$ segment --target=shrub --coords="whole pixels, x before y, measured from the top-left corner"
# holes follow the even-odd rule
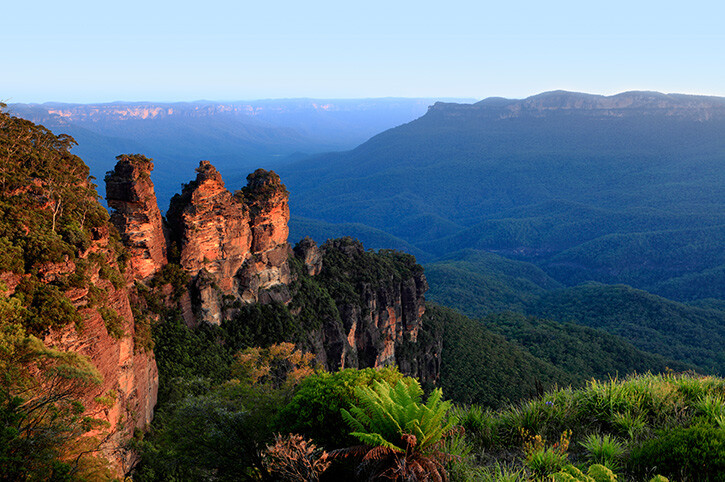
[[[386,368],[377,369],[367,368],[362,370],[346,369],[333,373],[324,372],[312,375],[300,383],[291,401],[282,409],[277,430],[289,433],[299,433],[309,437],[328,448],[337,448],[351,445],[356,440],[339,428],[345,426],[340,409],[349,409],[353,403],[357,403],[356,387],[370,385],[375,381],[385,380],[392,385],[404,377],[396,369]]]
[[[357,387],[356,393],[361,402],[352,406],[350,411],[342,410],[343,418],[353,430],[352,435],[361,441],[363,445],[333,451],[330,456],[364,455],[358,471],[369,473],[375,478],[411,481],[443,480],[447,477],[444,465],[451,457],[441,450],[444,438],[449,434],[454,424],[454,419],[445,420],[451,402],[442,402],[442,391],[438,389],[433,391],[425,404],[421,403],[422,389],[416,380],[408,378],[399,381],[394,387],[384,381],[372,383],[372,387]]]
[[[679,479],[687,477],[696,480],[725,481],[725,430],[702,422],[696,425],[688,427],[678,427],[658,432],[657,437],[643,443],[632,450],[629,463],[633,472],[643,475],[652,467],[656,467],[657,472],[669,477]]]
[[[621,460],[624,453],[624,446],[614,438],[607,434],[600,435],[596,434],[589,434],[581,444],[588,452],[587,458],[590,463],[602,465],[616,472],[621,468]]]
[[[616,475],[608,468],[601,465],[596,464],[589,467],[586,475],[579,469],[571,465],[567,465],[560,471],[552,475],[551,478],[553,482],[615,482],[617,479]]]
[[[328,468],[331,462],[328,460],[327,453],[317,448],[317,446],[299,435],[291,434],[284,436],[276,434],[274,445],[268,445],[263,455],[263,461],[269,472],[279,480],[283,481],[314,482],[318,480],[320,475]]]
[[[108,333],[112,338],[119,339],[126,335],[123,329],[124,321],[122,317],[113,309],[103,307],[98,310],[104,322]]]
[[[559,441],[548,447],[544,438],[540,435],[530,435],[525,429],[521,429],[521,435],[524,441],[523,449],[526,455],[525,465],[529,468],[534,475],[542,478],[560,470],[567,464],[567,451],[569,446],[571,435],[571,431],[566,431],[561,434]]]

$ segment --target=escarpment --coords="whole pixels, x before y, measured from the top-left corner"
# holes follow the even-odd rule
[[[277,174],[260,169],[247,176],[247,185],[233,193],[227,189],[219,172],[207,161],[202,161],[197,169],[197,176],[172,199],[168,213],[169,251],[190,279],[180,305],[189,327],[202,323],[240,325],[247,323],[244,307],[259,303],[280,305],[297,327],[296,334],[283,335],[314,352],[321,363],[329,369],[374,367],[397,365],[406,373],[418,376],[424,381],[435,382],[439,374],[440,344],[436,337],[427,337],[419,343],[427,283],[422,269],[412,256],[393,251],[369,252],[357,241],[347,238],[329,241],[320,247],[307,237],[292,250],[287,241],[289,216],[288,193]],[[146,231],[146,236],[123,237],[148,250],[142,252],[144,259],[149,258],[150,247],[164,239],[159,229]],[[124,206],[111,216],[121,229],[132,222],[123,219],[129,215],[145,218]],[[148,178],[133,176],[145,187]],[[140,190],[135,186],[127,186],[133,192]],[[132,197],[114,194],[118,198]]]
[[[427,338],[419,343],[425,304],[424,295],[428,287],[422,267],[416,263],[414,256],[390,250],[382,250],[378,252],[366,251],[359,241],[348,238],[327,241],[320,249],[322,259],[317,281],[330,295],[335,302],[344,339],[343,348],[339,358],[328,357],[327,363],[331,368],[397,366],[405,373],[420,377],[422,381],[434,383],[439,375],[438,367],[441,347]],[[298,256],[307,261],[305,265],[307,269],[317,269],[318,263],[308,247],[298,250]]]
[[[143,279],[165,263],[164,253],[142,242],[160,227],[160,218],[140,216],[146,199],[155,207],[152,185],[141,178],[150,171],[150,165],[121,162],[119,168],[130,180],[126,206],[117,205],[126,223],[121,228],[131,261],[124,263],[124,249],[108,219],[108,213],[100,204],[87,166],[69,151],[75,141],[68,136],[58,136],[41,126],[11,116],[0,108],[0,144],[3,156],[0,178],[0,349],[0,395],[4,415],[3,428],[4,455],[1,474],[9,480],[55,478],[55,469],[64,475],[107,464],[110,471],[121,477],[129,471],[138,455],[129,445],[136,429],[144,429],[151,421],[158,391],[158,373],[148,326],[133,311],[134,279]],[[17,447],[30,447],[19,453]]]

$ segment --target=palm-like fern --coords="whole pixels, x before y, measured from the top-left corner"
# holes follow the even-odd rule
[[[423,392],[416,380],[408,378],[400,381],[393,388],[386,382],[374,382],[372,387],[358,387],[355,392],[361,403],[341,412],[343,417],[353,430],[352,435],[359,439],[364,445],[334,451],[333,456],[364,455],[361,470],[369,469],[371,479],[384,477],[394,480],[448,480],[443,464],[451,457],[440,450],[443,439],[453,428],[455,421],[451,419],[446,420],[446,415],[451,406],[451,402],[443,401],[441,389],[434,390],[424,405],[421,401]]]

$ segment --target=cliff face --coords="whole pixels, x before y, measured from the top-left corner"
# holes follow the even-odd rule
[[[3,334],[0,366],[4,376],[0,382],[4,402],[18,396],[18,416],[4,417],[4,441],[10,446],[29,448],[3,460],[2,474],[11,478],[47,479],[56,469],[47,465],[59,464],[79,471],[89,463],[103,465],[89,460],[100,454],[110,462],[112,471],[121,477],[129,470],[137,455],[126,447],[136,428],[144,428],[151,420],[157,395],[158,373],[147,330],[135,318],[131,308],[132,280],[145,278],[165,262],[163,252],[143,242],[149,232],[155,232],[162,218],[139,215],[145,197],[142,173],[151,169],[122,163],[119,167],[134,185],[120,208],[128,221],[122,228],[132,260],[124,274],[118,260],[122,249],[108,221],[107,211],[100,205],[86,165],[69,151],[75,140],[6,114],[0,105],[0,150],[2,154],[0,183],[0,330]]]
[[[94,290],[105,293],[103,302],[94,304],[89,288],[75,289],[65,293],[83,318],[82,330],[70,324],[58,329],[49,330],[43,340],[46,345],[65,351],[75,352],[87,356],[102,375],[103,383],[85,394],[84,405],[88,414],[107,423],[108,428],[93,432],[88,435],[105,438],[101,450],[118,474],[127,474],[136,462],[138,454],[128,447],[128,441],[133,437],[135,428],[145,429],[152,419],[158,391],[158,371],[153,352],[142,342],[147,334],[137,324],[131,308],[132,292],[125,285],[142,275],[129,267],[126,271],[124,282],[107,280],[103,268],[95,265],[88,274]],[[96,229],[93,244],[81,259],[96,258],[116,270],[113,248],[110,246],[109,229]]]
[[[398,365],[405,374],[420,377],[423,382],[435,383],[439,375],[440,345],[439,340],[419,340],[425,311],[425,293],[428,287],[422,268],[410,255],[392,251],[366,252],[361,243],[348,237],[326,242],[319,251],[309,239],[297,245],[296,254],[310,275],[315,274],[316,282],[329,293],[335,304],[340,319],[328,319],[317,333],[316,344],[324,346],[324,354],[318,353],[318,359],[323,359],[329,369],[378,367]]]
[[[186,186],[181,194],[174,197],[168,214],[172,235],[180,254],[180,264],[191,276],[192,298],[195,302],[196,320],[217,324],[233,315],[235,302],[245,303],[274,300],[285,302],[290,299],[286,287],[290,280],[287,259],[289,248],[286,240],[288,233],[287,223],[289,219],[288,195],[276,174],[260,170],[249,176],[249,185],[234,196],[226,188],[219,172],[207,161],[202,161],[197,171],[197,179]],[[274,293],[266,291],[275,287],[280,289]]]
[[[158,207],[153,185],[150,179],[150,172],[154,169],[151,161],[140,155],[134,156],[119,156],[114,171],[109,172],[106,177],[106,193],[108,205],[112,210],[111,221],[118,230],[129,255],[129,264],[135,279],[148,279],[162,268],[167,262],[167,246],[162,217]]]

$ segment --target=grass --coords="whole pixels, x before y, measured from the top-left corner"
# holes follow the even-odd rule
[[[722,456],[718,453],[725,414],[725,380],[717,377],[670,373],[665,375],[637,375],[622,380],[590,381],[585,388],[575,390],[567,388],[552,391],[538,398],[497,411],[487,410],[477,406],[457,407],[455,413],[465,430],[466,440],[472,448],[459,463],[458,472],[468,472],[470,480],[508,480],[543,479],[571,464],[582,469],[588,466],[601,465],[616,473],[619,480],[648,480],[659,473],[678,480],[710,480],[691,467],[697,466],[685,459],[679,462],[676,473],[662,473],[674,465],[667,462],[668,453],[663,444],[675,444],[690,437],[710,437],[698,457],[708,458],[717,464]],[[635,465],[631,459],[631,453],[642,454],[644,449],[648,457],[639,455]],[[673,441],[669,434],[683,431],[684,435]],[[517,474],[518,479],[509,479],[509,474]],[[460,464],[469,464],[469,469],[460,468]]]

